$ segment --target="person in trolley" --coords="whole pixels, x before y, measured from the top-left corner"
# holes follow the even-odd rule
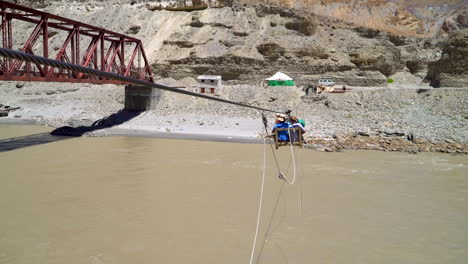
[[[275,129],[280,128],[289,128],[289,126],[290,124],[286,122],[286,115],[284,114],[276,114],[276,122],[274,126],[273,127],[272,133],[275,133]],[[283,130],[285,131],[278,131],[278,141],[281,142],[289,142],[289,134],[287,130]]]

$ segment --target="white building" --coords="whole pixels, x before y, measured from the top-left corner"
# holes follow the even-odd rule
[[[197,81],[198,85],[198,89],[197,89],[199,93],[215,93],[216,90],[220,88],[222,84],[222,80],[221,76],[203,75],[199,76],[198,75]]]

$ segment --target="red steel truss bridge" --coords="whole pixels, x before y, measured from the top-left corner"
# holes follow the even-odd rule
[[[154,82],[152,72],[143,48],[142,42],[138,39],[79,22],[4,1],[0,1],[1,29],[1,47],[10,50],[16,50],[26,53],[105,72],[117,74],[121,76],[148,82]],[[112,84],[127,84],[123,81],[107,78],[36,63],[24,61],[18,59],[5,57],[0,59],[0,80],[7,81],[71,82],[78,83]]]

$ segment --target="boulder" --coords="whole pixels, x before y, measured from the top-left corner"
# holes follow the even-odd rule
[[[358,34],[360,36],[366,38],[376,38],[382,32],[379,30],[363,27],[357,27],[354,29]]]
[[[397,48],[393,47],[375,46],[367,46],[365,47],[359,48],[351,52],[350,53],[350,61],[357,66],[360,70],[371,71],[378,71],[385,75],[385,76],[389,76],[405,68],[401,61],[401,57],[400,52]]]
[[[274,61],[278,60],[280,56],[283,56],[285,52],[285,48],[275,43],[265,43],[256,47],[258,52],[263,55],[266,60],[270,61]]]
[[[314,43],[313,45],[305,46],[298,49],[293,53],[298,57],[310,57],[316,59],[328,59],[329,55],[326,50],[322,47]],[[335,50],[333,53],[337,52]]]
[[[141,27],[139,26],[131,26],[127,31],[126,33],[129,34],[136,34],[140,31]]]
[[[346,141],[346,136],[344,132],[340,130],[339,130],[335,131],[335,132],[333,136],[338,144],[344,144]]]
[[[315,22],[311,19],[307,17],[303,17],[293,20],[295,21],[287,22],[285,25],[286,28],[290,30],[294,30],[300,33],[305,36],[310,36],[314,35],[317,29],[317,26]]]
[[[429,64],[429,70],[426,78],[430,81],[432,86],[436,88],[441,87],[468,87],[468,29],[464,29],[464,30],[452,32],[444,43],[442,54],[442,58],[438,61]]]
[[[426,50],[422,50],[415,45],[411,45],[403,47],[402,47],[400,51],[401,57],[401,61],[408,69],[412,74],[423,73],[427,73],[427,69],[430,58],[431,59],[425,51]]]
[[[464,6],[466,7],[460,9],[457,11],[451,16],[446,19],[445,20],[442,26],[442,30],[446,32],[449,32],[461,30],[468,28],[468,6]]]

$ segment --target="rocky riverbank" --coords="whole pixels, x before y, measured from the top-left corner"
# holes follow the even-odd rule
[[[437,38],[421,38],[391,34],[380,27],[364,27],[349,20],[326,14],[331,6],[320,3],[323,12],[313,13],[314,8],[298,5],[300,1],[284,6],[282,1],[209,1],[209,8],[190,12],[181,12],[152,8],[152,5],[182,3],[182,1],[150,3],[143,1],[45,1],[38,2],[44,11],[134,36],[142,40],[158,83],[176,87],[189,87],[196,84],[195,79],[198,75],[207,74],[221,75],[225,85],[213,96],[283,112],[288,109],[307,122],[307,139],[314,149],[330,151],[345,149],[367,149],[409,151],[438,151],[466,153],[468,138],[468,120],[467,34],[464,11],[460,10]],[[124,88],[113,85],[108,85],[0,82],[0,104],[19,107],[12,115],[14,120],[31,120],[55,127],[82,127],[82,132],[88,135],[134,134],[145,135],[215,135],[225,139],[238,138],[258,139],[263,135],[260,114],[256,111],[166,92],[161,94],[161,98],[155,109],[138,115],[122,113],[124,101]],[[330,76],[338,85],[347,85],[349,93],[337,94],[306,95],[303,89],[325,76]],[[260,82],[277,71],[282,71],[293,77],[298,87],[260,87]],[[50,39],[50,56],[54,58],[68,35],[54,31]],[[26,27],[15,36],[14,49],[20,49],[34,27]],[[30,4],[37,1],[24,0],[19,2]],[[395,25],[408,20],[403,16]],[[273,123],[273,115],[269,115],[269,123]],[[342,5],[347,6],[349,1],[343,1]]]
[[[468,89],[432,89],[428,87],[401,88],[397,85],[385,87],[352,87],[347,93],[335,94],[306,95],[301,87],[267,87],[240,85],[225,85],[213,96],[279,111],[292,110],[294,114],[306,120],[308,132],[306,138],[313,148],[321,150],[360,149],[390,150],[416,152],[420,151],[467,152],[468,134]],[[244,137],[250,140],[264,136],[260,113],[258,111],[168,92],[163,92],[154,110],[130,116],[121,113],[124,100],[124,88],[111,85],[55,84],[53,90],[48,83],[27,83],[23,85],[12,83],[4,83],[0,90],[1,104],[20,107],[13,113],[17,120],[34,120],[39,123],[55,127],[68,126],[93,126],[93,124],[114,123],[95,129],[86,129],[89,135],[112,135],[112,129],[118,129],[120,134],[126,130],[130,135],[142,130],[145,135],[158,134],[217,135],[226,139]],[[160,83],[173,86],[188,87],[196,83],[191,77],[180,80],[169,79],[159,80]],[[271,125],[274,121],[274,114],[267,116]],[[122,117],[126,120],[115,120]]]
[[[464,143],[456,142],[452,140],[447,140],[440,142],[423,139],[412,139],[410,134],[401,136],[397,135],[387,135],[383,134],[378,136],[371,136],[355,134],[336,134],[333,139],[326,139],[314,137],[308,139],[306,147],[307,148],[320,151],[331,152],[339,152],[345,150],[367,150],[390,151],[407,152],[416,154],[422,152],[436,152],[456,154],[468,154],[468,144]]]

